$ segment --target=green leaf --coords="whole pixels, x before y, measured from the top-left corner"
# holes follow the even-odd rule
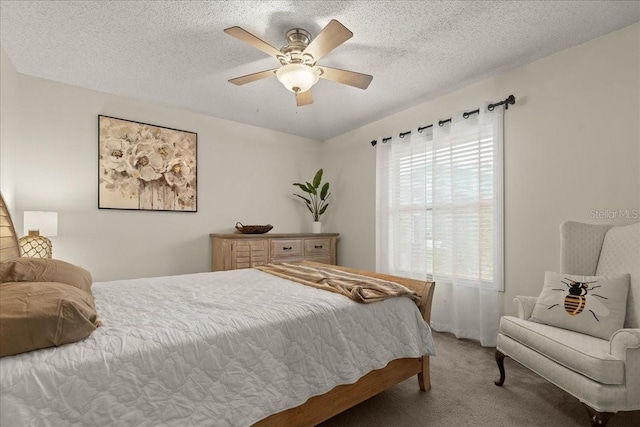
[[[327,204],[320,210],[318,215],[321,215],[325,213],[323,212],[325,212],[329,205],[330,204]]]
[[[304,203],[311,204],[311,201],[308,199],[302,196],[297,194],[293,194],[293,195],[298,197],[304,201],[306,202]]]
[[[297,186],[302,190],[307,193],[311,193],[313,192],[309,190],[305,184],[297,183],[292,184],[295,186]]]
[[[329,184],[328,182],[324,184],[321,190],[320,196],[321,200],[325,200],[329,189]]]
[[[322,179],[323,173],[323,169],[319,169],[315,175],[313,181],[313,186],[316,190],[319,187]]]
[[[307,192],[311,193],[309,194],[317,195],[316,187],[314,187],[311,183],[307,182]]]

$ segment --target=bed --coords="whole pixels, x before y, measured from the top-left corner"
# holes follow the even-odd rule
[[[429,390],[429,355],[435,354],[428,324],[434,284],[337,267],[343,270],[396,281],[418,293],[419,304],[407,298],[391,298],[371,304],[359,304],[341,295],[309,287],[254,269],[95,283],[92,289],[102,326],[80,342],[0,358],[0,422],[2,426],[35,425],[128,425],[313,426],[416,374],[420,390]],[[16,235],[2,201],[2,260],[16,256],[12,248]]]

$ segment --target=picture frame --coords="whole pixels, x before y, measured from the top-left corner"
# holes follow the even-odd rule
[[[103,115],[98,115],[99,160],[98,171],[98,209],[147,210],[162,211],[197,212],[197,133]]]

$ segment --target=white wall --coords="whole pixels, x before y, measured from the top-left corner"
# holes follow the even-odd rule
[[[90,270],[96,281],[206,271],[210,269],[210,253],[209,232],[232,232],[237,221],[247,224],[272,224],[275,232],[308,232],[310,217],[303,205],[292,199],[293,182],[309,178],[319,166],[321,142],[179,110],[22,75],[18,75],[20,86],[18,107],[20,142],[16,147],[16,205],[12,212],[19,234],[22,234],[22,212],[26,210],[51,210],[59,212],[58,237],[53,237],[54,257],[79,264]],[[98,114],[159,125],[198,133],[198,213],[103,210],[97,209],[98,143]]]
[[[16,129],[16,122],[18,99],[18,76],[10,60],[3,49],[0,46],[0,188],[8,208],[13,211],[15,204],[15,156],[16,146],[18,142],[18,133]]]
[[[456,112],[514,94],[519,101],[506,112],[505,125],[506,312],[513,313],[511,298],[518,294],[536,295],[541,288],[543,271],[558,269],[559,247],[558,225],[564,220],[623,223],[632,221],[624,218],[608,220],[590,218],[590,210],[640,209],[640,23],[409,109],[320,144],[307,139],[201,115],[16,74],[2,52],[2,192],[12,200],[12,214],[20,232],[23,210],[55,210],[59,212],[59,235],[53,239],[55,256],[85,266],[100,280],[209,270],[209,233],[231,231],[235,222],[274,224],[274,232],[308,231],[308,213],[291,196],[292,182],[308,178],[321,165],[333,189],[332,204],[324,218],[325,230],[340,232],[339,263],[367,269],[375,269],[375,151],[369,141],[447,117]],[[198,213],[144,212],[97,209],[97,114],[101,114],[198,132]],[[14,124],[6,128],[5,115],[17,117]],[[16,153],[15,172],[11,170],[11,149]]]
[[[505,284],[504,305],[506,313],[513,314],[512,298],[516,295],[537,295],[542,287],[544,271],[559,269],[559,224],[565,220],[599,223],[606,222],[621,224],[639,220],[627,218],[600,219],[591,217],[591,211],[640,210],[640,23],[628,27],[401,112],[324,142],[323,157],[327,170],[334,174],[334,211],[327,225],[342,234],[338,261],[344,265],[368,269],[375,269],[375,150],[368,142],[447,117],[454,113],[477,107],[485,101],[501,100],[510,94],[516,95],[517,103],[505,113]]]

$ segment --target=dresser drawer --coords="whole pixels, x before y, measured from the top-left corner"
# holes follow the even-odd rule
[[[232,254],[231,265],[232,269],[250,268],[258,265],[262,265],[268,263],[268,248],[266,240],[258,241],[236,242],[232,246]]]
[[[277,240],[271,240],[271,257],[276,258],[303,257],[303,245],[301,239],[279,239]]]
[[[332,265],[330,264],[335,264],[332,260],[330,255],[326,255],[328,256],[321,256],[305,257],[305,260],[315,262]]]
[[[314,256],[325,256],[330,254],[330,250],[331,248],[330,243],[330,239],[321,238],[317,239],[306,239],[304,244],[305,248],[305,257]]]

